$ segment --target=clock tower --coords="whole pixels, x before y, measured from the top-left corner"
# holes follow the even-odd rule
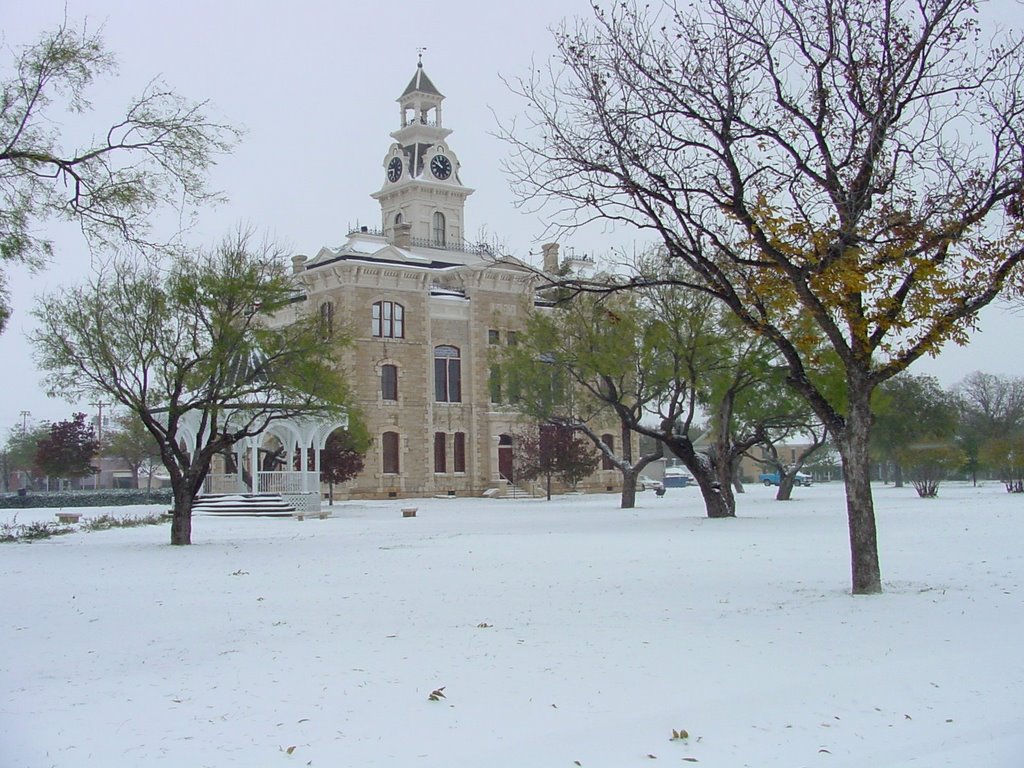
[[[442,125],[442,103],[444,98],[426,74],[420,59],[413,77],[397,101],[400,106],[400,128],[390,134],[394,141],[383,161],[384,179],[382,188],[371,196],[381,205],[383,231],[388,240],[400,246],[413,244],[437,247],[462,247],[465,238],[464,221],[465,200],[474,190],[462,185],[459,175],[460,166],[457,157],[445,141],[452,131]]]

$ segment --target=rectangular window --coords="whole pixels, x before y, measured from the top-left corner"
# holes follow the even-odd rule
[[[462,402],[461,391],[461,362],[458,358],[449,360],[448,385],[449,402]]]
[[[373,337],[392,338],[404,338],[404,309],[402,305],[389,301],[382,301],[372,304],[371,327]]]
[[[399,435],[395,432],[385,432],[382,436],[382,469],[385,474],[398,474],[400,469],[399,454]]]
[[[446,473],[446,435],[442,432],[436,432],[434,436],[434,473]]]
[[[461,432],[454,433],[453,454],[453,468],[455,473],[465,473],[466,469],[466,458],[465,433]]]
[[[398,400],[397,373],[397,367],[389,364],[381,366],[381,395],[383,400],[394,401]]]
[[[495,345],[500,343],[500,331],[492,329],[488,331],[488,341],[490,345]]]

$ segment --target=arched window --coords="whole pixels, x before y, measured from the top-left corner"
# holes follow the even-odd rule
[[[391,401],[396,401],[398,398],[398,381],[397,383],[398,370],[396,366],[391,364],[386,364],[381,367],[381,394],[382,400]]]
[[[444,214],[438,211],[433,214],[433,243],[436,245],[446,245],[446,222]]]
[[[400,304],[389,301],[380,301],[372,304],[372,333],[373,337],[390,338],[404,338],[404,307]]]
[[[334,332],[334,307],[333,302],[329,301],[320,304],[319,310],[320,312],[320,333],[322,338],[326,339],[332,337]]]
[[[614,452],[614,435],[607,433],[601,436],[601,442],[608,447],[610,451]],[[602,470],[608,470],[615,469],[615,465],[607,455],[603,452],[601,453],[602,465]]]
[[[398,474],[400,469],[399,454],[399,434],[395,432],[385,432],[382,436],[382,469],[383,473],[392,474]]]
[[[403,217],[401,212],[397,212],[394,218],[394,225],[399,225],[403,223]]]
[[[447,345],[436,346],[434,351],[435,375],[435,401],[440,402],[461,402],[461,364],[459,348]]]

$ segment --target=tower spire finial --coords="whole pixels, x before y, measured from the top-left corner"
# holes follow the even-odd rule
[[[428,49],[425,47],[417,47],[418,60],[417,67],[422,69],[422,59],[423,53]]]

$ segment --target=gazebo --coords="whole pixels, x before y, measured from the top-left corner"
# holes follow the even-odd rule
[[[203,495],[232,494],[280,499],[293,507],[297,513],[315,513],[320,510],[321,500],[320,468],[321,454],[331,433],[340,428],[348,428],[348,418],[342,417],[331,421],[317,421],[306,419],[287,419],[275,420],[259,434],[245,438],[235,445],[235,472],[209,473],[204,488]],[[259,454],[270,438],[275,439],[284,452],[282,459],[284,469],[265,470],[260,465]],[[190,412],[183,417],[179,434],[186,445],[195,444],[201,416],[198,412]],[[311,456],[313,470],[309,469]]]

